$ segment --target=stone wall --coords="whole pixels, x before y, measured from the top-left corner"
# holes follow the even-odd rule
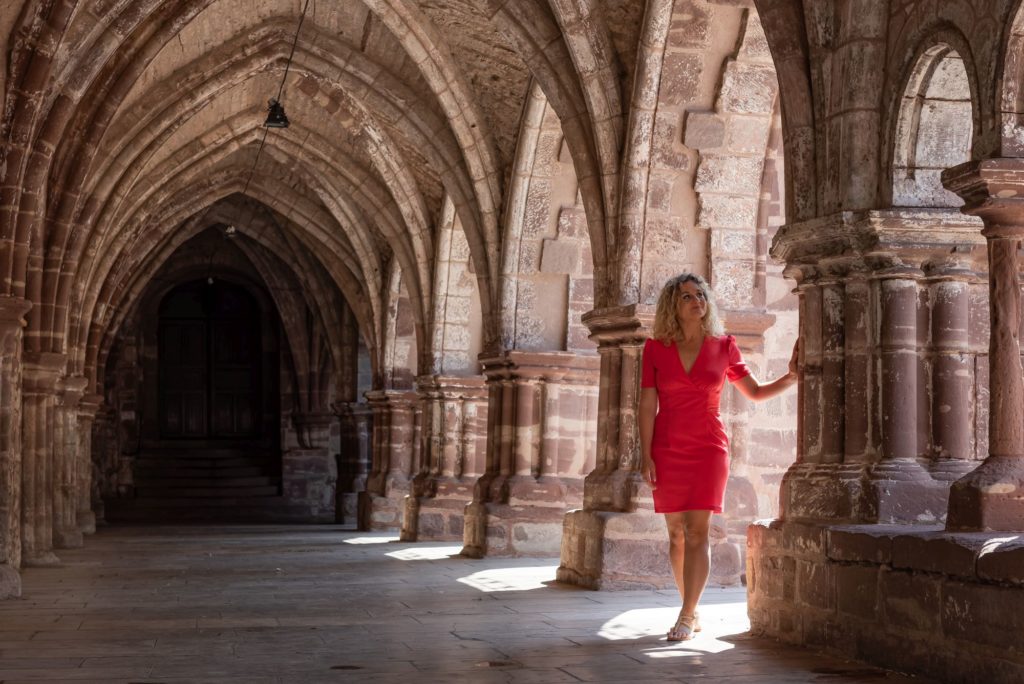
[[[843,525],[812,525],[775,520],[757,523],[748,529],[748,609],[754,634],[767,634],[788,642],[829,649],[851,658],[866,660],[892,669],[919,672],[947,683],[1014,682],[1024,678],[1024,646],[1018,637],[1024,608],[1024,582],[1020,570],[1024,561],[1024,546],[1017,535],[953,534],[935,526]]]

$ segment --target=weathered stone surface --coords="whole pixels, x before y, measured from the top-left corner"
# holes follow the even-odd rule
[[[710,113],[695,112],[688,115],[685,122],[684,136],[683,140],[685,145],[696,150],[706,150],[719,147],[723,144],[725,137],[725,122],[720,116]]]

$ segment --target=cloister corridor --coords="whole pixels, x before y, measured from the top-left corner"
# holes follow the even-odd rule
[[[749,636],[743,588],[710,589],[703,611],[704,631],[695,641],[669,645],[662,635],[678,609],[671,591],[594,592],[553,582],[557,559],[469,559],[458,555],[461,546],[448,543],[400,543],[393,534],[349,531],[339,526],[235,526],[114,526],[101,528],[88,546],[63,553],[62,566],[26,570],[23,597],[0,603],[0,682],[190,683],[211,682],[283,683],[340,682],[498,682],[542,684],[560,682],[685,682],[755,684],[814,682],[926,682]]]

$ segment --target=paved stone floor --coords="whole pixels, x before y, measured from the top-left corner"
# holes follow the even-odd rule
[[[711,589],[702,610],[705,631],[691,643],[665,643],[663,633],[676,614],[677,598],[670,592],[592,592],[553,583],[556,559],[471,560],[457,556],[459,545],[442,543],[398,544],[391,536],[352,532],[329,526],[220,526],[216,527],[123,527],[102,529],[83,549],[61,552],[63,566],[25,571],[23,599],[0,602],[0,684],[25,681],[170,683],[175,682],[403,682],[555,683],[560,682],[734,682],[738,683],[855,682],[921,682],[862,665],[811,654],[770,641],[748,637],[743,589]]]

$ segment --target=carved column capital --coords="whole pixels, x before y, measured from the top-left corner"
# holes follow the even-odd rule
[[[1024,159],[1012,158],[994,158],[968,162],[946,170],[942,174],[942,182],[947,189],[963,198],[965,205],[960,209],[963,213],[980,217],[985,222],[984,235],[988,237],[1019,238],[1024,237]]]
[[[83,376],[69,376],[61,379],[58,384],[57,388],[58,392],[58,399],[62,407],[73,410],[77,409],[84,396],[84,392],[90,381]]]
[[[23,389],[26,394],[55,394],[58,390],[58,385],[66,363],[66,355],[57,353],[43,352],[26,352],[23,357]]]

